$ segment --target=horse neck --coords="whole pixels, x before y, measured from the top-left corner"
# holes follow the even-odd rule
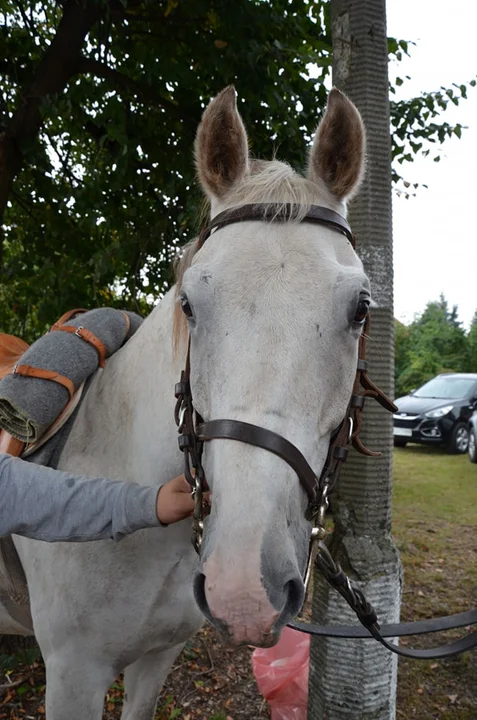
[[[177,445],[177,433],[173,417],[174,400],[174,383],[178,381],[180,372],[179,361],[174,362],[172,347],[172,315],[174,295],[171,290],[123,348],[108,361],[105,370],[96,374],[80,409],[61,459],[60,467],[78,471],[91,475],[103,475],[133,480],[142,484],[157,485],[182,471],[181,458]]]

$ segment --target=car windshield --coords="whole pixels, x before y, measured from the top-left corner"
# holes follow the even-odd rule
[[[464,398],[470,393],[475,382],[474,380],[468,378],[450,377],[436,377],[425,384],[414,393],[414,397],[422,398],[453,399]]]

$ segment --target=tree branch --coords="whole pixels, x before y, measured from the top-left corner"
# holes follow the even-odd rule
[[[75,176],[74,172],[72,170],[68,165],[69,155],[69,150],[67,151],[66,158],[60,150],[58,144],[55,140],[52,134],[45,130],[45,134],[47,138],[51,148],[56,154],[61,164],[62,172],[64,177],[68,177],[71,187],[73,188],[78,185],[84,185],[81,179]],[[71,148],[71,142],[70,145]]]
[[[28,17],[21,1],[22,0],[16,0],[16,4],[18,7],[24,23],[26,28],[29,29],[33,37],[37,39],[38,35],[36,28],[32,20]]]
[[[147,84],[133,79],[119,71],[103,63],[91,58],[82,57],[77,64],[77,72],[83,74],[90,74],[110,81],[117,90],[122,90],[139,98],[143,101],[164,109],[174,117],[195,128],[195,122],[191,122],[188,118],[183,116],[178,106],[174,103],[161,95]]]
[[[76,65],[86,36],[102,13],[100,4],[92,0],[81,2],[74,0],[66,0],[63,15],[59,23],[54,39],[46,50],[29,87],[21,93],[19,106],[9,122],[5,132],[0,134],[0,221],[5,210],[14,179],[21,169],[23,148],[36,137],[42,124],[41,105],[47,97],[57,94],[63,91],[71,77],[75,74]]]

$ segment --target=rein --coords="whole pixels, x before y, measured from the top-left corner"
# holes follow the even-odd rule
[[[191,486],[195,502],[193,520],[192,541],[196,552],[200,555],[205,513],[203,494],[207,486],[201,459],[204,443],[216,439],[230,439],[264,449],[283,459],[295,472],[308,498],[305,518],[313,523],[305,581],[305,598],[311,573],[313,544],[318,542],[315,566],[355,612],[363,627],[355,626],[321,626],[295,620],[289,623],[289,627],[318,636],[353,638],[374,638],[389,650],[401,656],[419,659],[433,659],[449,657],[477,647],[477,631],[445,646],[427,650],[404,649],[384,638],[434,632],[477,624],[477,610],[427,621],[380,626],[374,609],[362,592],[345,574],[339,565],[333,559],[324,540],[328,533],[324,526],[325,515],[329,505],[329,496],[337,481],[342,464],[346,461],[350,444],[361,454],[372,456],[381,455],[366,448],[360,440],[361,414],[367,397],[374,398],[386,411],[395,412],[397,407],[369,378],[367,372],[366,349],[369,314],[359,339],[357,368],[351,398],[344,418],[331,440],[326,461],[319,479],[299,449],[285,438],[265,428],[236,420],[218,419],[204,422],[194,409],[190,385],[190,338],[188,348],[185,368],[175,388],[176,405],[174,414],[179,434],[179,446],[184,456],[184,475]],[[326,226],[343,234],[355,249],[354,237],[347,221],[333,210],[312,205],[304,216],[298,214],[300,207],[295,205],[251,204],[224,211],[213,218],[200,234],[198,244],[199,250],[211,234],[233,223],[250,221],[288,222],[294,220]]]

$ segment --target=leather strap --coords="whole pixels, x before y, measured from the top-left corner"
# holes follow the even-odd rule
[[[216,215],[200,233],[198,247],[201,247],[214,230],[218,230],[230,224],[246,221],[263,221],[284,222],[293,221],[301,206],[292,204],[284,204],[278,205],[267,203],[250,204],[226,210]],[[311,205],[304,217],[300,218],[300,222],[304,222],[330,226],[345,235],[353,247],[355,247],[354,236],[346,219],[331,209],[320,206]]]
[[[352,626],[333,626],[325,627],[294,621],[290,626],[310,634],[337,637],[372,637],[393,653],[405,657],[416,659],[436,659],[454,656],[477,646],[477,631],[441,647],[421,650],[401,647],[384,638],[435,632],[477,623],[477,609],[454,616],[449,616],[418,622],[380,627],[375,609],[365,596],[361,589],[350,580],[332,556],[326,543],[319,541],[317,554],[315,558],[315,567],[324,577],[331,587],[339,593],[355,613],[364,628],[365,632]]]
[[[382,625],[379,631],[382,638],[403,637],[421,635],[464,627],[477,624],[477,609],[448,616],[404,623]],[[356,624],[350,625],[317,625],[293,619],[288,625],[293,628],[316,636],[341,638],[346,639],[373,639],[373,636],[365,626]]]
[[[63,331],[71,333],[75,335],[95,348],[99,357],[99,366],[103,368],[105,367],[106,355],[106,348],[104,344],[96,335],[86,328],[82,326],[76,327],[68,325],[60,325],[54,328],[54,331]]]
[[[400,656],[409,658],[426,660],[448,658],[470,650],[477,647],[477,630],[460,639],[446,645],[435,648],[425,649],[403,648],[395,644],[384,639],[379,630],[372,625],[369,629],[374,639],[381,643],[388,650]]]
[[[446,658],[457,655],[477,647],[477,630],[446,645],[435,648],[423,649],[404,648],[385,640],[385,638],[411,636],[444,631],[477,624],[477,610],[423,621],[385,625],[379,628],[353,625],[323,626],[294,620],[287,625],[296,630],[316,636],[355,639],[375,639],[395,654],[405,657],[424,660]]]
[[[30,377],[53,381],[63,386],[68,391],[70,399],[71,400],[74,394],[75,390],[73,382],[68,378],[54,371],[45,370],[28,365],[16,365],[13,370],[13,375],[19,375],[25,377]]]
[[[126,338],[130,337],[129,336],[130,331],[131,327],[131,323],[130,318],[126,312],[122,311],[121,312],[122,314],[125,319],[126,325]]]
[[[88,312],[85,308],[78,308],[66,312],[52,325],[49,331],[57,330],[60,326],[74,318],[78,315]]]
[[[440,632],[477,624],[477,610],[470,610],[469,612],[437,618],[408,623],[399,623],[395,625],[385,625],[381,627],[374,625],[367,626],[363,623],[362,627],[354,625],[315,625],[294,620],[287,625],[295,630],[317,636],[355,639],[360,638],[367,640],[375,639],[388,650],[398,655],[416,660],[435,660],[452,657],[477,647],[477,630],[453,642],[434,648],[429,648],[422,650],[401,647],[384,639],[390,637],[402,637],[412,635],[422,635],[433,632]]]
[[[276,455],[288,463],[297,475],[308,496],[310,503],[314,503],[316,499],[317,477],[301,452],[291,443],[283,437],[265,428],[240,421],[225,419],[219,419],[202,423],[196,427],[197,438],[202,442],[214,439],[230,439],[235,440],[264,449]]]
[[[20,456],[25,446],[25,443],[18,439],[14,437],[4,429],[0,429],[0,453],[7,454],[14,456]]]

